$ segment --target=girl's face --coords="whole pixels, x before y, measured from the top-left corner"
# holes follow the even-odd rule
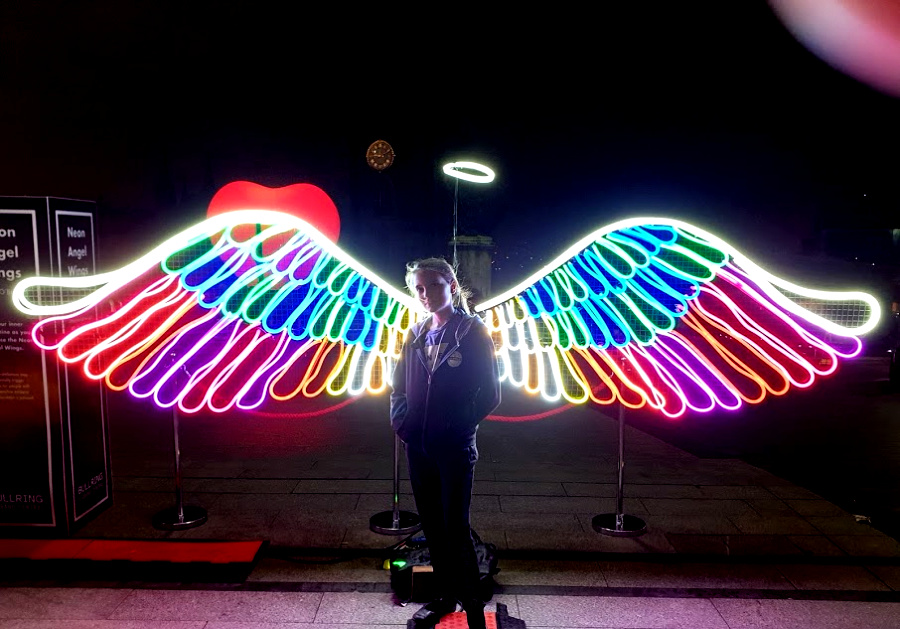
[[[418,270],[413,275],[412,287],[418,299],[429,313],[434,313],[452,306],[452,294],[456,289],[456,282],[448,283],[439,272],[431,270]]]

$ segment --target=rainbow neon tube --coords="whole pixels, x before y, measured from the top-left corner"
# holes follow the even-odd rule
[[[120,270],[85,278],[27,278],[14,287],[13,302],[24,313],[41,318],[32,329],[33,341],[67,363],[81,365],[86,376],[165,407],[176,405],[184,412],[256,408],[266,400],[382,394],[389,389],[390,375],[409,328],[424,314],[417,301],[370,271],[300,218],[279,211],[243,210],[215,215],[173,237]],[[648,406],[673,419],[689,411],[732,409],[814,384],[862,349],[859,337],[874,328],[880,315],[879,303],[867,293],[811,290],[773,276],[716,237],[688,223],[662,218],[637,218],[615,223],[591,233],[513,289],[475,308],[485,319],[494,339],[503,382],[551,402],[611,404],[619,401],[633,409]]]
[[[494,336],[504,381],[553,402],[612,404],[618,401],[633,409],[648,406],[674,419],[691,410],[736,409],[745,403],[759,403],[768,395],[782,395],[792,387],[810,387],[817,377],[830,375],[837,367],[838,359],[856,356],[862,348],[858,337],[874,328],[880,316],[880,306],[872,296],[861,292],[832,292],[803,288],[770,274],[717,237],[687,223],[663,218],[640,218],[617,222],[578,241],[558,258],[513,289],[479,306]]]

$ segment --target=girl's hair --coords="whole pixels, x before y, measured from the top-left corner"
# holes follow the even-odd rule
[[[472,294],[470,290],[460,283],[453,267],[445,259],[437,257],[432,257],[415,260],[406,264],[405,282],[410,293],[415,296],[415,290],[412,284],[416,271],[425,270],[437,272],[449,285],[456,281],[457,289],[452,295],[452,303],[454,307],[462,308],[466,313],[470,313],[468,301]]]

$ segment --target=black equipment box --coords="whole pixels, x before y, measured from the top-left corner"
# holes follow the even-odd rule
[[[427,603],[434,599],[436,595],[427,541],[420,531],[406,538],[391,548],[388,559],[389,563],[391,586],[399,600],[405,603],[412,602]],[[493,578],[499,571],[496,545],[484,542],[473,529],[471,533],[475,545],[481,579],[481,589],[480,596],[485,602],[490,601],[493,597],[495,583]]]

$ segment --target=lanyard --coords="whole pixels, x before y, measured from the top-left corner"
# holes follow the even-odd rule
[[[434,355],[430,371],[434,373],[438,364],[440,357],[441,347],[443,343],[444,335],[446,331],[446,325],[441,329],[441,333],[437,343],[434,346]]]

